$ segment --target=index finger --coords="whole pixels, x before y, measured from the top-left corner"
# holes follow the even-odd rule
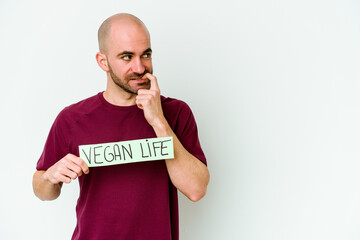
[[[149,79],[150,81],[150,90],[155,90],[159,91],[160,90],[158,85],[157,78],[153,75],[149,73],[146,73],[144,76],[144,77]]]
[[[74,155],[70,154],[70,160],[80,167],[85,174],[88,174],[89,172],[89,168],[83,159],[81,159],[81,158]]]

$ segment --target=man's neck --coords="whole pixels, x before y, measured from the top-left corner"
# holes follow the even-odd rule
[[[107,102],[117,106],[131,106],[136,104],[136,96],[137,95],[126,92],[123,90],[119,88],[111,88],[107,87],[106,91],[104,91],[103,96]]]

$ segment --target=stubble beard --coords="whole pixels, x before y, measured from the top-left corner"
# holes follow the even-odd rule
[[[151,73],[152,75],[152,70],[151,72],[146,69],[145,70],[142,74],[134,73],[128,76],[126,76],[126,80],[128,81],[125,81],[118,77],[116,75],[113,71],[111,67],[109,65],[109,72],[112,79],[115,84],[123,90],[128,93],[138,95],[137,90],[132,89],[127,83],[132,80],[129,79],[137,78],[141,78],[147,73]],[[143,83],[139,83],[138,86],[147,86],[146,89],[149,89],[150,87],[150,82],[148,79],[147,81]]]

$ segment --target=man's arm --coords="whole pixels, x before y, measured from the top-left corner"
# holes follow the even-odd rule
[[[167,159],[166,162],[167,169],[171,180],[175,187],[177,188],[184,194],[192,201],[197,201],[201,199],[206,193],[207,187],[209,180],[209,173],[207,168],[205,164],[191,154],[184,148],[179,140],[167,122],[153,128],[155,131],[158,137],[172,136],[174,144],[174,159]]]
[[[83,173],[87,174],[89,173],[89,169],[85,162],[80,158],[72,154],[68,154],[56,163],[51,167],[45,171],[41,170],[35,172],[33,178],[33,189],[35,194],[39,199],[44,200],[54,200],[59,196],[61,192],[61,188],[63,183],[70,183],[73,178],[73,180],[82,175]]]
[[[45,200],[53,200],[57,198],[60,195],[61,191],[62,183],[54,184],[44,178],[44,173],[47,171],[41,170],[34,172],[33,179],[33,190],[36,196],[40,199],[44,201]]]
[[[161,105],[160,91],[157,82],[156,77],[148,73],[143,76],[143,78],[148,78],[151,82],[151,87],[149,90],[143,89],[139,89],[136,102],[139,108],[143,109],[145,118],[153,128],[157,136],[160,137],[172,136],[174,144],[174,154],[175,158],[166,160],[167,169],[171,180],[175,187],[187,196],[191,201],[199,201],[206,193],[207,186],[209,181],[209,172],[205,164],[203,163],[191,154],[184,148],[164,117]]]

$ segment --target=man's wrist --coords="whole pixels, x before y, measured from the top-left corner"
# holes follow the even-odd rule
[[[168,123],[165,118],[162,120],[160,120],[153,124],[152,126],[158,138],[159,137],[165,137],[170,136],[172,135],[172,131]]]

